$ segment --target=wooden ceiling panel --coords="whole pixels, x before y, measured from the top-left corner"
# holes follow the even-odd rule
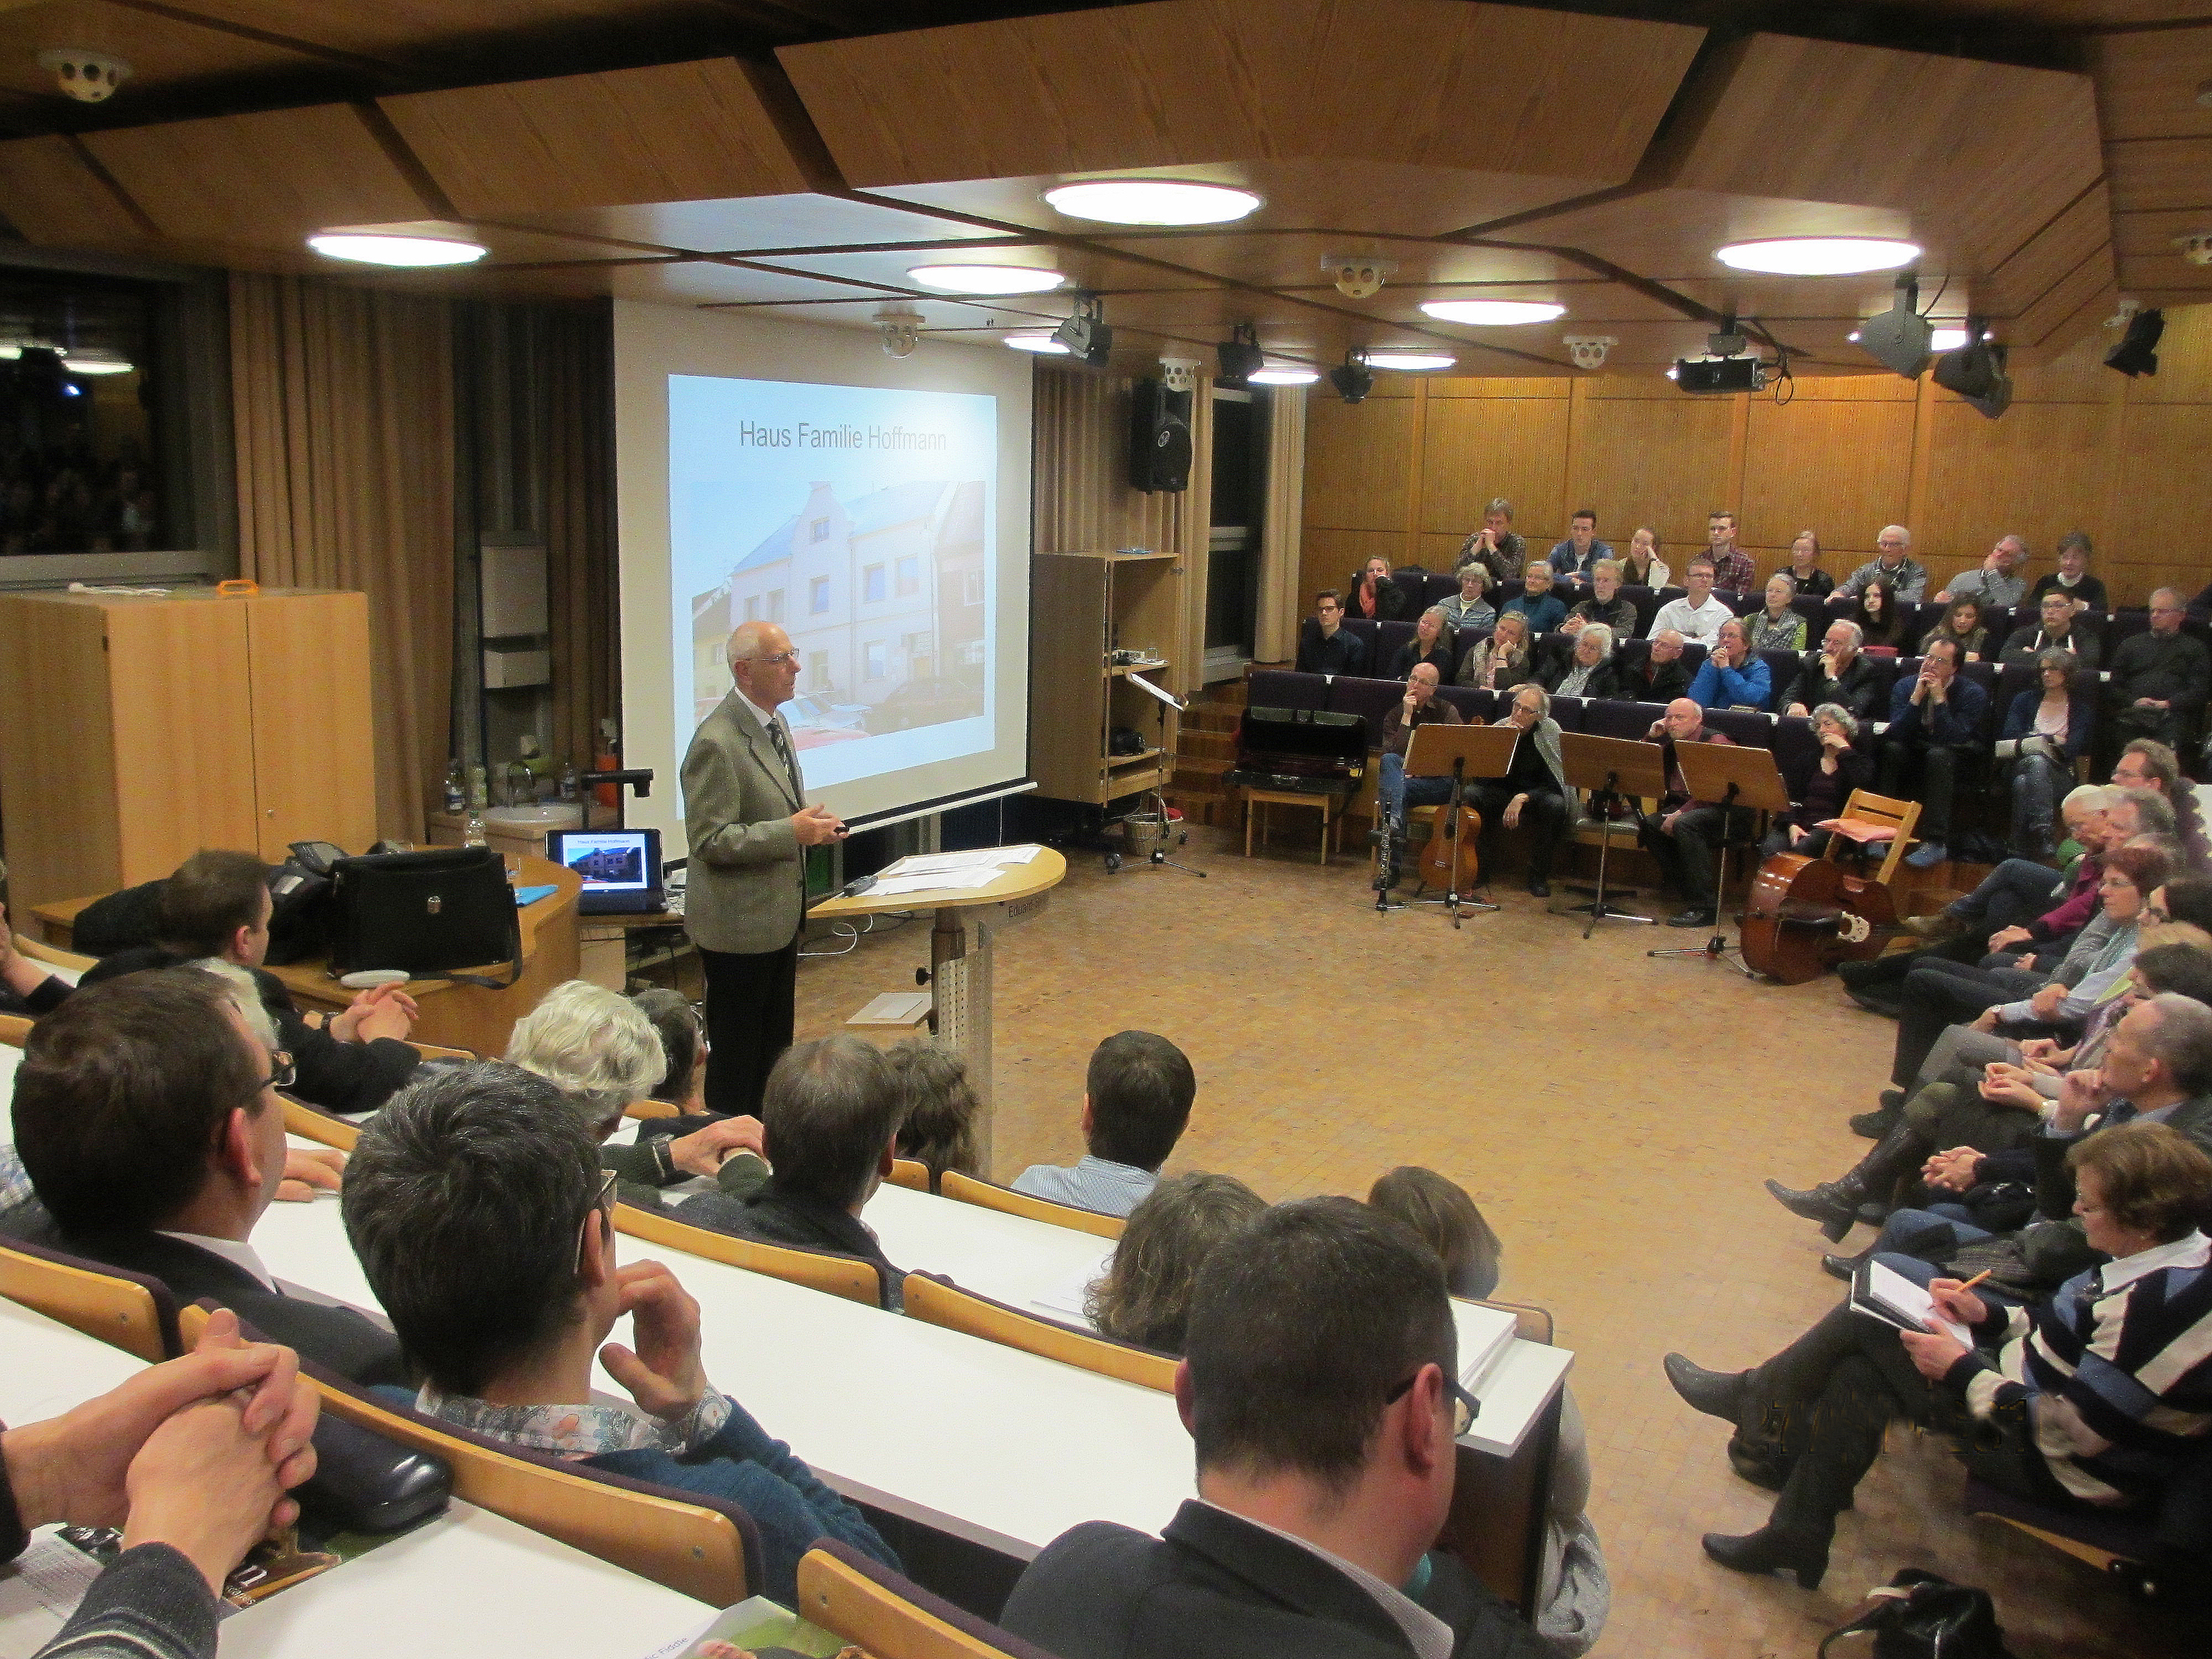
[[[1879,272],[1869,275],[1820,278],[1790,278],[1732,274],[1717,277],[1669,281],[1668,289],[1719,311],[1734,307],[1740,317],[1778,323],[1800,319],[1852,321],[1881,313],[1893,305],[1895,293],[1892,273]],[[1939,300],[1937,283],[1923,283],[1920,305],[1924,312],[1933,304],[1945,320],[1963,320],[1966,296],[1957,285],[1943,290]]]
[[[2115,289],[2115,270],[2108,247],[2098,258],[2082,263],[2045,291],[2019,314],[2008,319],[1999,331],[2005,340],[2044,351],[2061,349],[2075,337],[2067,331],[2075,319],[2096,295]]]
[[[1350,235],[1305,231],[1250,234],[1228,231],[1159,237],[1110,235],[1097,239],[1103,246],[1172,261],[1231,280],[1284,287],[1332,286],[1334,278],[1323,267],[1323,259],[1341,255],[1368,256],[1390,261],[1396,268],[1386,276],[1389,288],[1480,283],[1524,283],[1586,277],[1587,271],[1546,252],[1480,247],[1407,236]]]
[[[40,246],[114,248],[149,241],[144,228],[106,182],[86,164],[82,154],[68,138],[49,136],[0,143],[0,211],[23,237]]]
[[[59,93],[53,76],[35,61],[40,51],[67,46],[88,48],[123,58],[132,65],[129,88],[140,94],[234,76],[313,69],[319,60],[276,44],[201,27],[186,20],[96,0],[61,0],[58,3],[0,9],[0,88],[30,96],[52,112],[75,109]]]
[[[2100,282],[2113,280],[2112,222],[2109,190],[2101,183],[2085,193],[2010,258],[1971,285],[1971,305],[1978,313],[2003,317],[2020,315],[2085,266],[2094,266]]]
[[[910,268],[925,264],[979,264],[1036,268],[1064,273],[1067,289],[1112,292],[1170,289],[1205,289],[1215,286],[1205,275],[1159,269],[1130,257],[1069,248],[994,246],[983,251],[964,252],[956,246],[939,252],[882,252],[804,253],[778,257],[775,263],[792,269],[899,288],[920,288],[907,275]],[[1171,246],[1152,258],[1173,260]]]
[[[2212,137],[2136,140],[2109,144],[2106,151],[2113,206],[2117,212],[2212,210]]]
[[[1159,2],[785,47],[778,54],[849,183],[866,186],[1180,166],[1233,158],[1302,155],[1523,173],[1600,185],[1624,180],[1635,167],[1704,36],[1700,28],[1444,0],[1369,0],[1358,6],[1291,0],[1262,7],[1226,0]]]
[[[606,206],[798,192],[810,183],[798,161],[784,143],[746,69],[725,57],[684,64],[387,98],[380,101],[395,125],[461,213],[485,217],[563,212]]]
[[[2203,291],[2212,297],[2212,267],[2188,263],[2172,245],[2174,237],[2212,233],[2212,210],[2160,213],[2130,213],[2113,216],[2113,228],[2121,287],[2131,295],[2146,289]]]
[[[338,104],[96,132],[83,141],[131,198],[166,234],[184,240],[287,246],[323,227],[416,221],[436,214],[383,149],[355,106]]]
[[[2097,88],[2100,119],[2106,141],[2156,137],[2212,137],[2212,111],[2196,102],[2198,87],[2212,77],[2212,27],[2100,35],[2087,43],[2087,62]]]
[[[607,29],[687,17],[707,21],[731,15],[721,5],[687,0],[373,0],[372,3],[347,3],[343,0],[173,0],[178,9],[233,24],[373,58],[418,61],[514,33]]]
[[[922,214],[821,194],[798,194],[726,199],[676,201],[555,213],[532,212],[515,216],[516,221],[547,230],[690,251],[733,252],[892,244],[922,245],[993,238],[1000,233]]]

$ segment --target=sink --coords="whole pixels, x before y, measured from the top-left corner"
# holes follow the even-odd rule
[[[573,803],[550,802],[531,806],[508,806],[487,809],[483,815],[488,825],[510,830],[530,832],[575,830],[582,826],[581,806]]]

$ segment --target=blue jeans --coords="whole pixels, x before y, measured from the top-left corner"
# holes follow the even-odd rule
[[[1898,1255],[1914,1235],[1948,1224],[1954,1240],[1954,1248],[1994,1236],[1972,1224],[1970,1212],[1961,1205],[1942,1201],[1923,1209],[1902,1208],[1893,1212],[1886,1221],[1874,1246],[1876,1255]]]
[[[1385,820],[1394,822],[1402,818],[1406,807],[1447,804],[1451,799],[1453,785],[1449,776],[1407,778],[1401,756],[1386,752],[1382,756],[1376,796]]]
[[[2065,787],[2071,784],[2072,772],[2040,755],[2027,755],[2016,760],[2010,781],[2012,798],[2012,850],[2027,859],[2055,847],[2057,804]]]

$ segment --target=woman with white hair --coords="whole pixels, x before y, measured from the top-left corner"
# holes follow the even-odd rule
[[[1819,744],[1819,761],[1808,776],[1802,798],[1788,813],[1774,817],[1771,832],[1760,846],[1762,859],[1786,850],[1817,858],[1825,852],[1831,833],[1817,826],[1839,817],[1852,792],[1872,784],[1875,761],[1855,746],[1861,728],[1858,720],[1840,703],[1825,702],[1816,707],[1811,717],[1812,732]]]
[[[1541,682],[1550,696],[1566,697],[1613,698],[1625,696],[1614,653],[1615,633],[1608,624],[1586,622],[1576,633],[1571,652],[1555,661]]]
[[[683,1138],[653,1137],[645,1129],[635,1146],[606,1146],[631,1103],[646,1100],[665,1076],[669,1063],[660,1036],[649,1016],[627,997],[578,979],[556,986],[512,1030],[505,1059],[557,1087],[589,1132],[601,1141],[600,1164],[632,1188],[655,1188],[699,1176],[717,1176],[740,1195],[758,1185],[767,1172],[757,1158],[732,1159],[733,1152],[759,1152],[762,1137],[757,1120],[747,1117],[721,1120]],[[624,1197],[637,1202],[648,1195],[633,1191]]]

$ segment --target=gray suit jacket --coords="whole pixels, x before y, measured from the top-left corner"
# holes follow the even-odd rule
[[[736,705],[742,693],[734,689],[697,729],[680,770],[689,842],[685,929],[700,948],[728,953],[757,954],[781,950],[795,938],[803,921],[805,890],[804,854],[788,818],[805,804],[793,793],[788,774],[758,720]]]

